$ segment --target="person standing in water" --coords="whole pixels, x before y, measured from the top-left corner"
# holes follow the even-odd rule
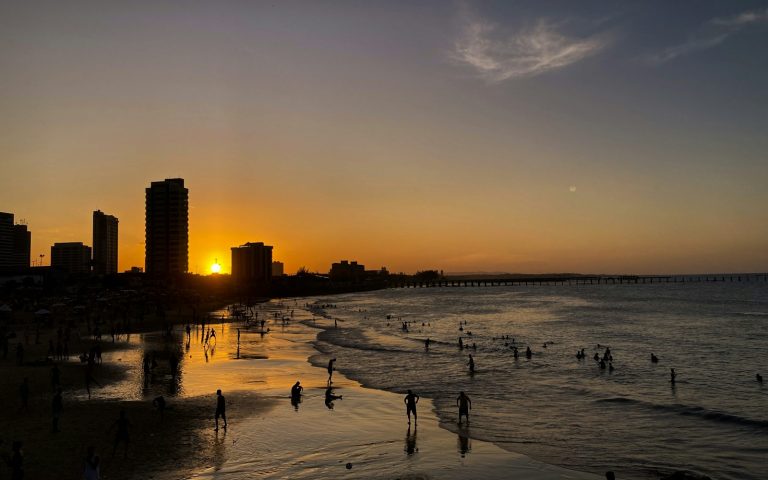
[[[417,423],[417,414],[416,405],[418,402],[420,397],[412,392],[413,391],[409,389],[407,394],[404,399],[404,403],[406,404],[406,410],[409,426],[411,423],[411,413],[413,413],[414,418],[414,422]]]
[[[475,372],[475,366],[474,362],[473,357],[470,353],[469,355],[469,360],[467,365],[469,366],[469,370],[470,374],[474,374]]]
[[[469,410],[471,410],[471,401],[469,397],[462,391],[461,391],[456,401],[459,411],[458,423],[461,423],[462,416],[465,416],[467,423],[469,423]]]
[[[425,341],[425,351],[429,351],[430,341],[430,340],[428,337]]]
[[[332,376],[335,369],[334,367],[334,363],[336,360],[336,358],[333,358],[329,361],[327,369],[329,375],[328,380],[328,384],[332,384]]]
[[[215,414],[215,431],[218,431],[219,427],[219,417],[223,418],[224,424],[224,429],[228,428],[227,427],[226,411],[226,405],[225,398],[222,394],[221,390],[219,388],[216,393],[217,397],[217,402]]]
[[[301,399],[303,388],[300,384],[300,381],[297,381],[291,389],[291,398],[295,400]]]
[[[670,371],[670,383],[673,385],[675,385],[676,377],[676,373],[674,368],[671,368]]]

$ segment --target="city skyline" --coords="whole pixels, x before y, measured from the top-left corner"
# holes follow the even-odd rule
[[[0,208],[28,221],[34,260],[57,242],[89,241],[92,211],[99,208],[120,218],[118,271],[144,265],[143,186],[155,179],[182,177],[192,192],[189,206],[189,271],[206,274],[217,257],[224,273],[230,271],[230,248],[256,239],[272,246],[289,274],[302,267],[321,272],[343,257],[405,273],[434,268],[453,271],[626,273],[686,273],[768,271],[768,227],[762,207],[768,200],[766,85],[768,14],[764,2],[697,2],[696,7],[666,2],[520,2],[513,3],[442,2],[373,4],[365,8],[343,3],[154,4],[150,2],[76,7],[44,2],[46,8],[12,1],[0,7],[0,66],[5,74],[1,144]]]

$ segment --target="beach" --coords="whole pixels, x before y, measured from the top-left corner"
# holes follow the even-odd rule
[[[213,323],[217,336],[212,348],[201,343],[202,331],[193,327],[188,343],[183,325],[176,325],[172,340],[153,332],[124,337],[105,350],[103,363],[94,374],[100,385],[93,387],[90,401],[84,388],[81,367],[75,359],[61,365],[64,404],[58,433],[51,433],[49,365],[16,367],[11,360],[3,362],[3,405],[18,405],[17,384],[27,375],[31,385],[28,411],[2,417],[4,452],[12,439],[24,441],[26,479],[81,479],[86,446],[95,445],[104,479],[152,478],[159,479],[210,478],[464,478],[597,479],[594,475],[558,468],[471,438],[473,426],[459,428],[457,435],[441,427],[428,397],[418,403],[419,421],[409,428],[401,395],[364,387],[335,371],[333,379],[334,394],[343,396],[329,408],[324,401],[327,373],[307,361],[319,354],[312,346],[318,331],[307,324],[326,321],[297,308],[290,322],[269,321],[271,332],[263,335],[238,323]],[[160,358],[163,351],[178,349],[184,352],[179,378],[174,380],[161,360],[149,379],[141,376],[141,357],[150,351]],[[130,444],[124,457],[122,443],[112,456],[115,431],[110,429],[122,409],[130,422]],[[221,388],[227,400],[228,428],[214,432],[215,390]],[[305,388],[303,400],[296,409],[289,398],[290,386],[299,379]],[[168,406],[162,419],[151,400],[163,394]],[[262,316],[275,309],[275,304],[261,308]],[[238,348],[236,329],[242,329]]]

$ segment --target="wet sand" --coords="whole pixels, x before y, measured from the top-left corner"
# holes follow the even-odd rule
[[[8,452],[11,439],[24,440],[26,479],[80,479],[86,447],[94,444],[102,460],[103,479],[151,478],[155,479],[328,478],[515,478],[539,480],[562,479],[585,480],[602,478],[551,466],[470,438],[472,426],[461,428],[458,435],[440,427],[429,399],[420,399],[418,425],[407,426],[402,395],[365,388],[335,372],[334,379],[335,394],[344,396],[329,409],[324,402],[327,372],[309,363],[308,358],[325,361],[311,345],[318,331],[298,323],[309,315],[296,309],[296,319],[284,327],[270,320],[271,333],[262,335],[241,325],[241,341],[238,349],[236,324],[213,325],[217,332],[216,348],[205,350],[200,341],[200,330],[194,331],[188,348],[181,327],[176,327],[177,341],[165,345],[156,334],[132,336],[131,342],[111,346],[96,374],[102,386],[94,391],[94,400],[88,400],[83,387],[82,366],[72,363],[62,367],[62,383],[66,384],[60,434],[51,434],[49,367],[15,367],[10,360],[2,363],[2,405],[18,405],[18,385],[24,375],[31,377],[31,411],[12,416],[4,413],[1,424],[4,442],[0,450]],[[162,422],[150,399],[169,388],[170,378],[162,365],[147,386],[140,373],[141,355],[147,351],[162,352],[170,348],[183,350],[179,385],[173,389],[174,396],[166,395],[169,407]],[[112,456],[113,433],[106,430],[117,419],[120,409],[125,409],[131,424],[131,443],[126,460],[122,456],[122,447]],[[214,433],[212,416],[216,388],[224,390],[230,427]],[[297,379],[303,383],[305,396],[297,408],[290,403],[289,389]]]
[[[602,478],[592,474],[570,471],[535,461],[526,456],[508,452],[492,444],[470,439],[471,426],[460,428],[459,435],[439,427],[430,399],[421,399],[418,405],[419,423],[408,426],[402,395],[365,388],[335,372],[333,378],[334,393],[344,397],[333,402],[333,408],[329,410],[324,401],[327,373],[325,369],[312,366],[307,360],[312,356],[317,363],[326,362],[311,345],[317,330],[294,324],[258,340],[260,353],[269,356],[268,360],[240,360],[229,364],[247,362],[253,378],[263,382],[256,387],[259,393],[279,402],[274,408],[262,414],[251,416],[227,431],[221,447],[223,461],[196,474],[192,478],[207,479],[271,478],[373,478],[402,479],[439,478],[445,479],[476,478],[501,479],[514,478],[540,480],[561,479],[585,480]],[[303,400],[298,406],[292,405],[289,396],[290,388],[297,379],[305,387]],[[225,371],[229,366],[221,361],[217,367]]]

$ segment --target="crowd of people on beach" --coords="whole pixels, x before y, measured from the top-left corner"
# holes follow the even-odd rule
[[[55,329],[55,338],[48,338],[47,360],[50,364],[51,434],[60,432],[60,422],[64,408],[64,388],[59,364],[70,358],[70,343],[75,333],[67,326]],[[89,321],[86,338],[92,341],[91,346],[78,357],[83,366],[85,391],[90,400],[92,385],[101,386],[94,374],[102,363],[102,336],[99,321],[92,326]],[[108,428],[107,433],[114,431],[112,456],[122,447],[123,458],[128,456],[132,425],[125,410],[120,410],[119,416]],[[458,349],[467,353],[466,367],[469,374],[474,375],[477,371],[475,354],[478,350],[476,342],[464,341],[475,338],[466,319],[459,323]],[[16,440],[12,442],[10,455],[3,456],[14,480],[22,480],[24,476],[23,442]],[[88,445],[83,462],[83,479],[96,480],[100,478],[101,461],[93,445]],[[337,358],[328,359],[324,403],[328,409],[333,409],[335,401],[344,399],[336,394],[333,380]],[[197,323],[206,358],[216,347],[216,329],[203,318]],[[213,414],[214,431],[227,428],[226,400],[220,388],[216,393]],[[614,371],[614,357],[610,346],[597,344],[592,358],[600,370]],[[417,406],[421,397],[409,388],[403,399],[408,425],[418,423]],[[458,412],[458,424],[469,423],[472,401],[464,391],[460,391],[455,401]],[[146,352],[142,359],[142,370],[145,382],[149,382],[158,366],[158,357]],[[511,351],[514,359],[518,359],[523,346],[508,334],[491,338]],[[25,376],[18,388],[20,411],[29,409],[30,387],[29,379]],[[6,360],[10,342],[15,337],[6,325],[0,325],[0,355]],[[121,334],[128,336],[128,320],[124,318],[122,327],[114,321],[109,327],[112,342],[119,340]],[[247,320],[245,326],[254,325],[262,336],[270,332],[264,315],[259,319],[257,314]],[[304,388],[299,380],[290,389],[291,404],[297,409],[302,400]],[[161,395],[153,398],[151,403],[162,422],[167,406],[167,400]],[[173,379],[179,374],[181,355],[172,353],[168,359],[168,366]],[[22,341],[18,341],[15,350],[15,363],[20,366],[26,365],[25,349]],[[295,316],[292,308],[289,312],[281,310],[273,314],[273,321],[285,324]],[[409,333],[419,325],[414,322],[397,318],[402,332]],[[163,338],[173,341],[173,324],[165,322],[162,330]],[[313,312],[336,307],[332,304],[307,306]],[[188,322],[183,330],[189,349],[192,327]],[[584,347],[575,352],[577,361],[585,361],[587,357]],[[429,354],[433,341],[428,336],[424,340],[424,350]],[[530,345],[525,345],[524,356],[530,360],[534,355]],[[677,374],[674,368],[670,368],[670,383],[675,386]],[[650,361],[655,364],[661,361],[655,353],[650,353]],[[241,329],[237,328],[237,346],[239,355]],[[388,327],[394,318],[388,314],[386,318]],[[616,478],[612,472],[607,472],[606,479]],[[339,327],[338,319],[333,318],[334,329]],[[755,378],[761,384],[763,377],[758,373]],[[421,328],[432,326],[427,322],[421,322]],[[552,342],[544,342],[541,347],[546,349]]]

